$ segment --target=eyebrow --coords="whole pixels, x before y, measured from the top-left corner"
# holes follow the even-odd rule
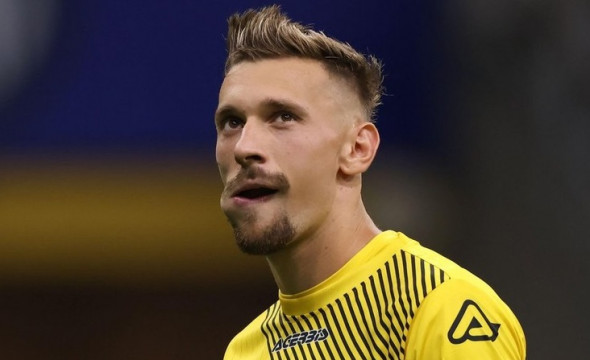
[[[234,115],[240,112],[234,106],[230,105],[224,105],[216,110],[214,116],[216,123],[219,119],[223,118],[228,115]]]
[[[262,101],[262,106],[271,110],[289,110],[295,112],[298,116],[303,117],[307,117],[308,113],[304,107],[298,104],[285,99],[267,98]]]
[[[281,110],[287,110],[295,112],[299,117],[305,117],[308,115],[308,111],[302,106],[296,103],[289,100],[283,99],[272,98],[268,97],[261,101],[259,105],[263,110],[268,110],[272,111]],[[238,108],[231,104],[227,104],[218,108],[215,113],[215,119],[216,123],[219,119],[221,119],[229,115],[238,115],[242,113]]]

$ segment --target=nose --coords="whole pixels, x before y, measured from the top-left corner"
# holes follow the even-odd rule
[[[235,145],[234,151],[234,155],[236,162],[245,167],[257,163],[264,163],[266,159],[265,158],[263,148],[264,148],[262,139],[263,131],[260,125],[257,124],[255,120],[249,120],[244,124],[238,140]]]

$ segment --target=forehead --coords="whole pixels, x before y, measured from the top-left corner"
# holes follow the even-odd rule
[[[339,102],[354,103],[355,94],[349,85],[342,79],[330,74],[319,61],[309,59],[293,58],[281,58],[279,59],[267,59],[255,61],[247,61],[234,65],[227,73],[222,84],[219,96],[220,105],[225,102],[233,102],[259,98],[263,99],[274,98],[293,98],[301,102],[317,103],[322,102]]]
[[[296,78],[303,76],[310,76],[319,80],[327,78],[328,74],[321,63],[315,60],[291,57],[286,58],[264,59],[253,61],[243,61],[231,67],[224,78],[224,82],[238,78],[238,79],[252,77],[271,77],[278,81]]]

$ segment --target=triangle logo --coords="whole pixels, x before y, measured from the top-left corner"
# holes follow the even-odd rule
[[[500,324],[492,323],[483,312],[477,303],[472,300],[468,299],[463,304],[451,327],[448,332],[448,340],[453,344],[460,344],[466,341],[495,341],[498,335]]]

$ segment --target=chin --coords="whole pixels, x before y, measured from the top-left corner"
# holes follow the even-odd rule
[[[243,222],[240,224],[232,223],[231,218],[230,221],[232,224],[237,245],[242,251],[248,254],[259,255],[269,255],[285,248],[291,243],[295,236],[295,228],[286,214],[282,213],[278,213],[270,222],[267,226],[260,227],[251,222]]]

